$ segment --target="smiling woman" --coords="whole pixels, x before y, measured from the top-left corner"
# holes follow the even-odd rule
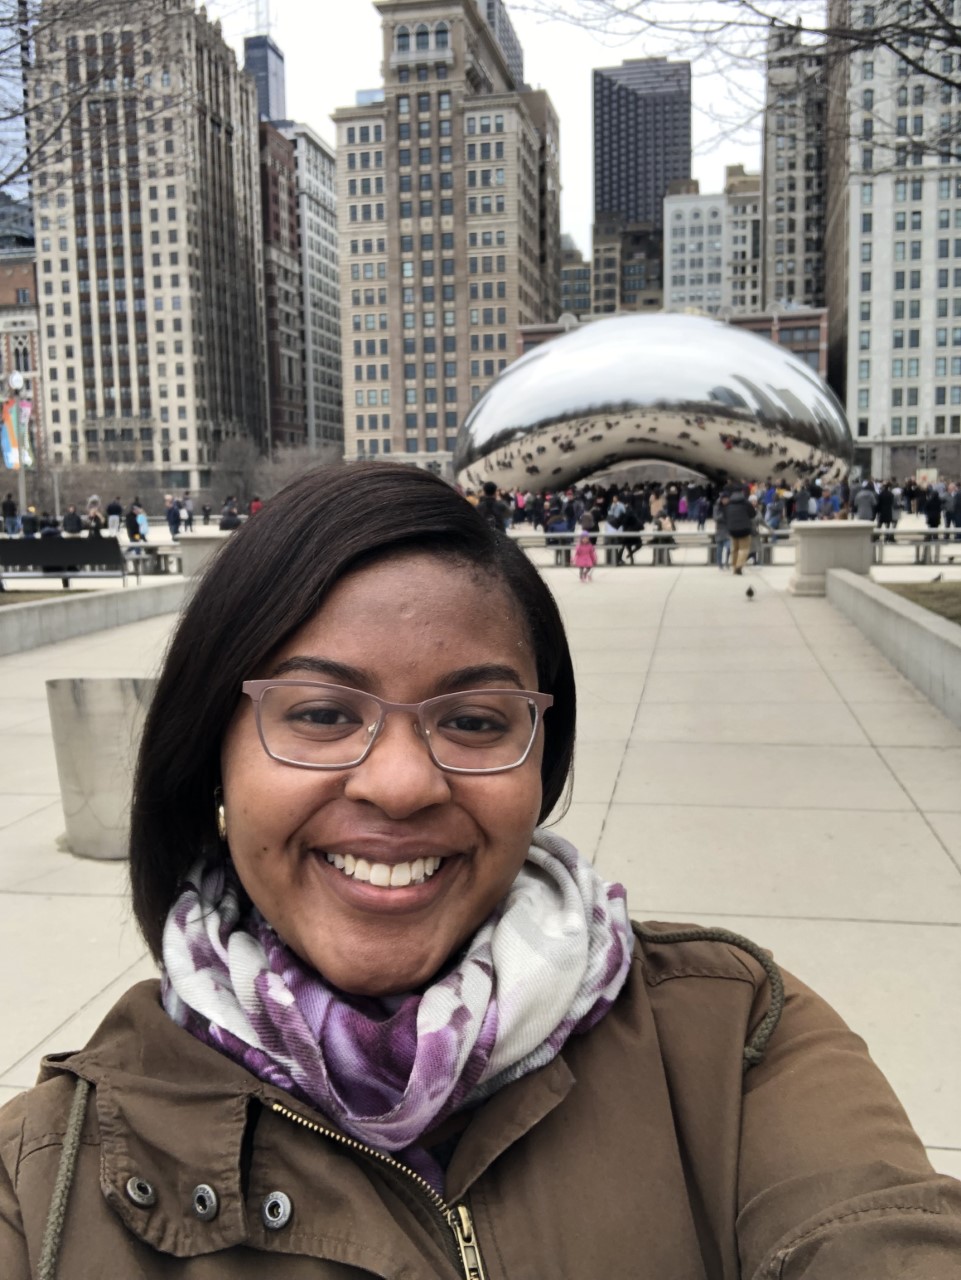
[[[961,1248],[958,1185],[938,1176],[864,1047],[828,1007],[747,940],[721,930],[631,925],[622,887],[604,882],[572,847],[540,826],[563,798],[571,764],[576,706],[571,658],[554,599],[524,554],[440,479],[412,468],[362,464],[303,476],[228,541],[192,598],[169,651],[144,734],[133,806],[131,857],[134,911],[162,974],[123,996],[84,1050],[45,1059],[41,1084],[0,1112],[0,1259],[4,1280],[136,1276],[202,1278],[490,1277],[686,1276],[694,1280],[874,1280],[880,1274],[949,1280]]]

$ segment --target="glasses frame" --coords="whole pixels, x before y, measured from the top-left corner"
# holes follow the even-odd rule
[[[488,775],[506,772],[521,767],[528,759],[544,714],[554,703],[554,695],[514,688],[486,688],[456,691],[413,703],[391,702],[366,691],[352,687],[327,684],[323,682],[293,679],[244,680],[240,689],[253,703],[258,734],[265,753],[273,760],[291,767],[325,771],[340,771],[356,767],[367,758],[381,734],[388,715],[396,712],[415,715],[420,736],[434,765],[444,772],[465,775]],[[352,761],[334,765],[311,763],[289,759],[270,750],[263,729],[261,711],[261,699],[272,687],[296,686],[326,690],[335,693],[359,694],[377,704],[380,714],[373,726],[368,726],[369,739],[363,751]],[[526,699],[536,709],[530,740],[521,758],[514,763],[490,768],[464,768],[447,765],[437,759],[426,722],[426,709],[457,696],[468,696],[475,693],[484,695],[499,694]]]

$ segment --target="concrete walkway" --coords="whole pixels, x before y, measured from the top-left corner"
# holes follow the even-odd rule
[[[961,1177],[961,796],[961,734],[823,600],[795,600],[784,593],[789,570],[775,567],[738,580],[712,569],[598,570],[593,584],[581,586],[574,570],[545,570],[569,625],[579,682],[580,732],[572,805],[558,828],[593,858],[603,874],[626,883],[633,914],[640,918],[720,924],[754,938],[830,1000],[864,1037],[900,1095],[939,1168]],[[153,970],[129,916],[122,865],[83,862],[57,850],[63,825],[44,694],[44,679],[69,675],[149,675],[158,664],[173,619],[160,618],[0,661],[0,726],[6,747],[0,781],[0,959],[11,974],[0,1058],[0,1102],[32,1082],[42,1052],[79,1046],[122,990]],[[758,593],[752,602],[743,595],[749,581]]]

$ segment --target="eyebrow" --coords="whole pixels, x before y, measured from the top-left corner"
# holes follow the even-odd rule
[[[369,671],[328,659],[305,655],[295,655],[279,664],[270,671],[268,679],[276,679],[292,673],[306,673],[325,676],[346,686],[363,689],[377,682]],[[520,689],[524,689],[524,683],[517,669],[505,664],[478,664],[461,668],[444,674],[436,682],[437,693],[453,692],[483,686],[513,685]]]

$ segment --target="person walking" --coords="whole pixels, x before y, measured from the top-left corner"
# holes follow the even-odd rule
[[[948,523],[948,516],[950,511],[951,522],[955,530],[953,541],[961,541],[961,484],[952,482],[948,487],[948,493],[944,510],[946,527]]]
[[[895,492],[890,481],[886,481],[877,496],[876,507],[876,518],[878,529],[885,528],[889,531],[885,536],[885,542],[894,542],[894,536],[892,531],[896,525],[897,516]]]
[[[856,519],[873,522],[877,511],[877,498],[869,481],[865,480],[854,498],[854,513]]]
[[[509,518],[509,510],[506,504],[498,498],[496,485],[491,481],[486,481],[483,486],[483,493],[477,504],[477,510],[484,518],[489,526],[500,532],[506,532]]]
[[[719,497],[714,506],[713,515],[715,526],[715,539],[717,566],[722,571],[730,566],[731,548],[731,536],[727,521],[727,511],[729,503],[729,496],[725,491]]]
[[[755,512],[745,488],[739,486],[731,491],[726,510],[726,522],[731,538],[731,561],[733,573],[740,576],[751,549],[751,538]]]
[[[108,533],[113,536],[118,536],[122,519],[124,515],[123,506],[119,495],[106,506],[107,528]]]
[[[0,505],[0,512],[3,518],[4,532],[9,536],[15,536],[19,531],[20,526],[18,506],[11,493],[7,493]]]
[[[594,567],[597,561],[597,553],[589,535],[582,532],[574,551],[573,562],[579,571],[579,579],[581,583],[587,583],[591,581]]]
[[[194,503],[192,498],[189,493],[185,493],[181,505],[181,518],[184,532],[193,532],[193,525]]]
[[[171,538],[176,537],[179,533],[181,514],[178,504],[174,502],[172,495],[166,494],[164,498],[165,508],[165,516]]]

